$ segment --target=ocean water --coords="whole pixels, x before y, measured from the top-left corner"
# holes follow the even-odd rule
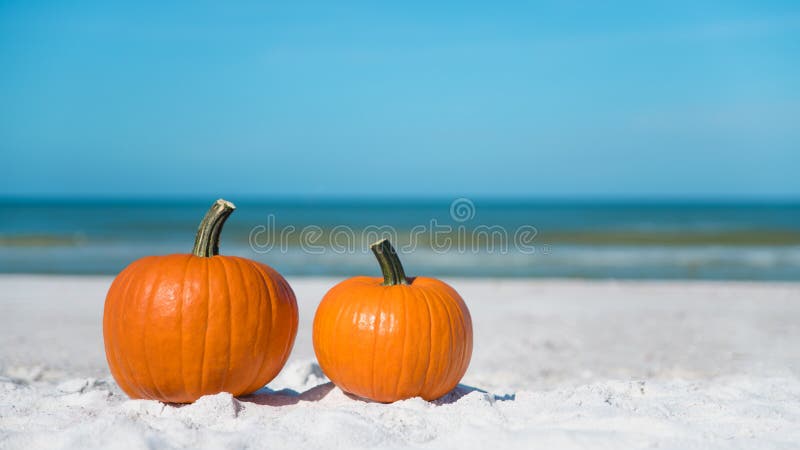
[[[221,253],[241,256],[265,262],[286,275],[325,275],[329,276],[378,275],[378,268],[367,246],[383,236],[391,238],[402,255],[408,275],[461,276],[778,280],[800,280],[800,203],[730,203],[545,202],[466,199],[358,201],[354,200],[302,200],[239,201],[222,234]],[[5,200],[0,202],[0,273],[116,274],[133,260],[146,255],[191,252],[196,227],[211,202],[187,201],[53,201]]]

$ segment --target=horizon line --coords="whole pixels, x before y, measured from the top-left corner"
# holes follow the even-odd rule
[[[354,204],[376,204],[390,202],[429,204],[434,205],[453,202],[458,199],[465,199],[475,202],[501,204],[620,204],[688,205],[729,204],[800,205],[800,196],[787,195],[717,196],[670,196],[568,195],[531,196],[525,195],[441,195],[434,196],[403,195],[266,195],[262,196],[254,195],[223,196],[215,195],[169,195],[165,196],[145,195],[76,195],[72,196],[46,195],[0,195],[0,204],[38,203],[43,204],[51,203],[58,204],[139,204],[144,203],[167,204],[204,204],[223,197],[235,203],[253,204],[258,203],[312,203],[335,204],[347,203]]]

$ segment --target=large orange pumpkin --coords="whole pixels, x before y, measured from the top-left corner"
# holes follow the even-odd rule
[[[391,402],[418,396],[428,400],[439,398],[454,388],[465,373],[471,357],[473,340],[470,314],[463,300],[452,287],[434,278],[421,277],[407,278],[396,252],[386,239],[370,246],[381,266],[383,278],[360,276],[346,280],[333,287],[324,297],[317,310],[313,326],[313,344],[318,361],[324,373],[341,389],[354,395],[381,402]]]
[[[244,258],[219,255],[218,245],[222,225],[235,208],[229,201],[217,200],[200,224],[192,253],[145,257],[132,263],[117,276],[110,287],[105,303],[103,327],[106,354],[111,373],[123,391],[131,397],[179,403],[192,402],[204,395],[225,392],[240,395],[255,391],[275,377],[285,363],[293,346],[298,324],[298,312],[294,293],[284,278],[269,266]]]

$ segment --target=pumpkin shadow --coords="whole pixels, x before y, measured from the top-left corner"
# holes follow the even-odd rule
[[[239,397],[239,401],[275,407],[293,405],[304,401],[309,402],[319,401],[326,397],[336,387],[331,381],[317,386],[301,393],[291,389],[274,390],[264,387],[253,393],[246,396]],[[462,384],[458,384],[453,390],[441,397],[430,402],[435,405],[455,404],[462,398],[474,392],[478,392],[491,397],[492,401],[515,401],[515,394],[506,394],[501,396],[489,393],[482,389]],[[343,391],[345,395],[353,400],[368,403],[380,403]]]
[[[474,392],[481,393],[491,398],[492,401],[515,401],[515,394],[510,394],[500,395],[492,394],[482,389],[467,385],[462,384],[458,384],[453,390],[441,397],[430,402],[436,405],[452,404],[457,402],[462,398]]]
[[[482,393],[491,399],[491,401],[515,401],[515,394],[509,394],[501,395],[491,394],[482,389],[462,384],[458,384],[454,389],[440,398],[428,402],[437,406],[441,405],[457,403],[462,398],[474,392]],[[353,400],[365,403],[392,404],[390,403],[385,403],[372,400],[355,395],[345,391],[341,391],[344,395]],[[327,395],[334,386],[333,386],[324,393]],[[318,388],[333,383],[328,383],[325,385],[316,386]]]
[[[329,382],[321,384],[301,393],[291,389],[284,389],[276,391],[265,387],[251,394],[245,396],[239,397],[239,401],[271,406],[286,406],[296,404],[303,401],[312,402],[319,401],[329,394],[335,387],[334,383]]]

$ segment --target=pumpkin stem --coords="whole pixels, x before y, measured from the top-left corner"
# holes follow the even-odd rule
[[[219,243],[220,235],[223,225],[235,208],[235,204],[219,198],[210,208],[201,222],[198,228],[192,253],[193,255],[201,257],[210,257],[219,255]]]
[[[409,284],[400,260],[395,250],[388,239],[383,239],[369,246],[379,262],[384,279],[383,286],[391,286],[400,284],[405,285]]]

